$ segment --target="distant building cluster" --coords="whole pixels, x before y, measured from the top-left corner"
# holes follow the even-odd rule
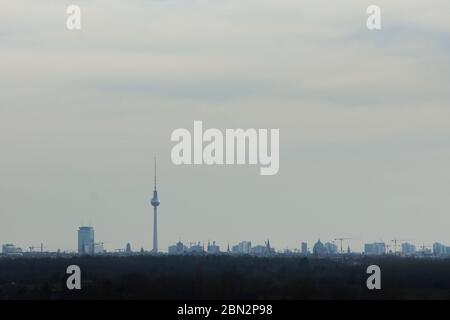
[[[440,243],[436,242],[431,246],[427,246],[423,245],[418,247],[408,242],[400,240],[392,240],[388,243],[382,242],[365,243],[363,253],[353,252],[349,247],[343,249],[343,241],[356,238],[338,238],[333,241],[323,242],[319,239],[310,249],[307,242],[301,242],[298,249],[277,251],[271,246],[268,239],[263,245],[252,245],[252,241],[243,241],[231,246],[229,244],[225,250],[221,250],[220,246],[214,241],[209,241],[206,245],[200,242],[185,244],[179,241],[175,244],[168,247],[168,255],[202,255],[206,254],[215,255],[221,254],[234,255],[270,256],[275,255],[292,255],[322,257],[339,256],[344,254],[357,256],[359,255],[374,256],[393,255],[405,257],[423,257],[450,258],[450,247]],[[40,256],[44,255],[48,256],[52,256],[64,254],[73,255],[123,255],[152,254],[158,253],[153,250],[149,252],[145,252],[142,248],[138,251],[133,251],[130,243],[126,244],[123,249],[116,249],[112,251],[107,251],[104,247],[103,242],[96,242],[94,228],[90,226],[82,226],[77,230],[78,249],[76,253],[72,252],[52,252],[44,251],[43,243],[39,246],[30,246],[28,251],[23,250],[11,243],[3,244],[1,255],[3,257]],[[341,242],[336,244],[336,240]]]
[[[371,256],[394,255],[408,257],[421,257],[425,256],[430,257],[450,257],[450,247],[435,242],[432,247],[422,246],[418,250],[414,244],[406,242],[399,243],[398,247],[381,242],[368,243],[364,245],[364,251],[360,253],[353,252],[348,245],[345,251],[341,242],[340,249],[334,241],[324,243],[319,239],[313,246],[311,251],[308,247],[307,241],[301,243],[299,249],[293,250],[286,250],[277,252],[270,245],[269,240],[263,245],[252,246],[251,241],[242,241],[234,245],[227,247],[226,251],[221,251],[219,246],[214,242],[208,242],[206,247],[199,242],[193,244],[185,245],[180,241],[174,245],[169,246],[168,250],[168,254],[172,255],[191,254],[218,254],[241,255],[266,256],[276,254],[294,254],[304,256],[312,256],[321,257],[345,254],[350,254],[355,255],[359,254]]]
[[[15,246],[16,245],[10,244],[6,244],[2,245],[2,254],[5,255],[21,255],[22,253],[22,249]]]
[[[410,256],[423,256],[446,257],[450,257],[450,247],[436,242],[431,247],[423,245],[418,248],[413,244],[406,242],[401,243],[397,251],[396,244],[394,247],[383,242],[378,242],[376,243],[365,244],[364,255],[380,255],[391,254],[403,256],[407,257]]]
[[[338,252],[337,246],[333,243],[331,242],[327,242],[324,244],[319,240],[314,244],[313,249],[313,254],[317,256],[328,255],[337,254]]]
[[[367,255],[384,255],[386,252],[386,244],[382,242],[376,242],[374,243],[369,243],[364,245],[364,253]]]
[[[275,250],[270,247],[270,242],[266,241],[265,245],[260,245],[252,246],[251,241],[243,241],[233,246],[232,247],[228,246],[225,252],[221,251],[219,246],[215,242],[208,242],[206,247],[199,242],[188,246],[185,245],[180,241],[174,245],[168,246],[168,254],[172,255],[189,254],[221,254],[244,255],[250,255],[265,256],[275,254]]]
[[[252,253],[252,249],[251,242],[249,241],[242,241],[236,245],[232,246],[231,253],[236,254],[250,254]]]

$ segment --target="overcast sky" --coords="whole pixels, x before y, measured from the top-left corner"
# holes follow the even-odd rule
[[[0,243],[12,242],[25,248],[43,243],[50,249],[76,250],[76,229],[84,223],[95,226],[97,241],[104,241],[107,249],[124,248],[129,241],[134,249],[152,249],[152,213],[149,201],[152,195],[153,155],[159,158],[159,241],[162,251],[180,239],[187,242],[215,240],[224,248],[243,239],[262,244],[268,237],[276,249],[297,248],[301,241],[330,240],[337,237],[361,237],[350,245],[359,251],[363,243],[397,238],[428,245],[438,241],[450,244],[450,41],[450,1],[394,1],[208,0],[70,0],[0,0]],[[170,158],[172,130],[179,128],[192,129],[194,120],[203,120],[205,128],[280,128],[280,170],[277,176],[259,176],[259,166],[174,166]],[[374,3],[382,8],[382,31],[366,30],[366,7]],[[82,11],[82,31],[66,30],[67,5],[78,4]]]

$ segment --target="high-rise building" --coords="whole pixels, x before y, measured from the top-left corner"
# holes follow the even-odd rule
[[[155,157],[154,164],[154,186],[153,197],[151,200],[151,204],[153,207],[154,216],[153,217],[153,248],[152,252],[157,254],[158,250],[158,246],[157,225],[157,208],[160,204],[160,201],[158,197],[157,190],[156,162],[156,158]]]
[[[308,255],[308,251],[307,244],[306,242],[302,242],[301,245],[301,246],[300,250],[302,255]]]
[[[78,233],[78,253],[81,254],[94,254],[95,246],[94,228],[92,227],[87,226],[83,226],[79,228]]]
[[[448,247],[440,243],[437,243],[437,242],[433,244],[433,254],[436,256],[445,256],[450,255],[450,247]]]

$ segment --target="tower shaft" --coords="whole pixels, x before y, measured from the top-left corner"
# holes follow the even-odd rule
[[[154,206],[154,210],[153,233],[153,252],[156,253],[158,252],[158,244],[157,227],[157,208],[158,207]]]

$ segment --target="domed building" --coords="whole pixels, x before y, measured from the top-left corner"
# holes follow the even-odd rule
[[[323,243],[319,240],[314,244],[313,249],[314,256],[315,255],[323,255],[327,253],[326,249]]]

